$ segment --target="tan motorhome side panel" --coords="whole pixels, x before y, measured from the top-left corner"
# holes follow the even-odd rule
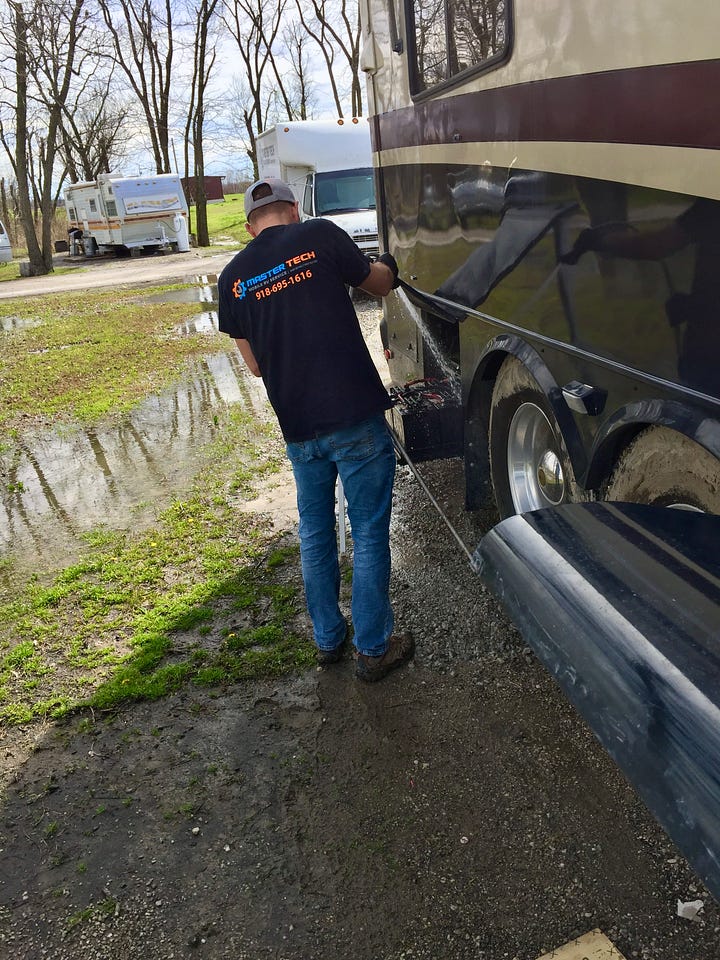
[[[691,135],[683,139],[694,114],[709,115],[717,79],[718,50],[712,39],[720,35],[720,6],[706,6],[692,0],[681,9],[667,0],[652,3],[643,0],[629,7],[619,1],[572,3],[567,0],[519,0],[514,5],[513,45],[506,64],[419,97],[415,106],[409,91],[407,42],[401,55],[391,51],[386,0],[369,0],[370,32],[365,32],[369,89],[383,134],[376,140],[376,164],[386,167],[411,163],[474,164],[492,168],[531,170],[605,179],[609,170],[616,182],[720,199],[720,179],[717,174],[718,142]],[[523,128],[515,131],[515,140],[503,135],[502,124],[483,136],[470,134],[463,122],[454,138],[445,137],[445,143],[431,142],[438,124],[454,123],[464,109],[466,118],[483,114],[509,117],[508,107],[498,102],[498,94],[508,91],[516,104],[521,96],[527,103],[521,108],[534,117],[533,97],[543,104],[538,108],[543,125],[554,116],[572,116],[573,122],[555,130],[534,129],[530,140],[523,136]],[[641,122],[644,116],[670,116],[681,131],[679,140],[665,139],[667,132],[660,123],[657,131],[638,133],[636,142],[633,112]],[[400,122],[408,131],[414,110],[416,127],[427,132],[427,142],[386,136]],[[456,119],[445,118],[441,107],[446,104]],[[578,94],[568,96],[568,85],[578,86]],[[455,105],[465,98],[469,102],[463,109]]]
[[[720,34],[720,5],[707,3],[703,0],[687,0],[681,5],[671,0],[636,0],[632,4],[617,0],[507,0],[513,11],[513,48],[509,61],[496,69],[454,85],[440,96],[454,96],[459,93],[539,80],[660,64],[717,59],[719,54],[717,39]],[[371,79],[372,113],[382,113],[411,104],[407,64],[408,48],[402,3],[397,0],[363,0],[360,10],[366,21],[363,27],[363,67]],[[388,5],[395,2],[397,26],[404,50],[398,54],[391,50]]]

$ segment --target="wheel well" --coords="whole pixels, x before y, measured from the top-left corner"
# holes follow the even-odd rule
[[[695,442],[716,458],[720,460],[720,423],[708,420],[707,415],[675,402],[658,404],[652,421],[641,415],[647,411],[641,410],[639,405],[631,405],[618,412],[610,423],[596,440],[590,455],[590,462],[585,485],[592,489],[601,489],[608,483],[622,454],[641,432],[655,426],[665,427]],[[709,429],[708,423],[715,423],[715,430]]]
[[[489,470],[489,448],[488,443],[489,419],[493,390],[498,373],[503,362],[510,353],[498,350],[483,358],[483,362],[476,370],[469,392],[465,409],[464,442],[465,481],[466,485],[466,507],[470,510],[479,508],[493,496]]]
[[[638,433],[631,445],[625,448],[603,492],[603,497],[607,499],[679,507],[716,514],[720,514],[720,459],[685,433],[665,425],[651,424],[647,429]]]
[[[606,438],[593,452],[586,480],[586,484],[589,489],[600,491],[607,485],[622,454],[639,433],[654,424],[647,422],[639,422],[630,424],[618,430]]]
[[[479,506],[485,496],[493,494],[489,474],[489,455],[488,440],[490,412],[494,387],[501,366],[508,357],[515,357],[528,371],[538,383],[555,415],[576,477],[584,477],[587,469],[587,453],[582,443],[572,413],[566,405],[559,388],[544,361],[530,345],[516,337],[502,336],[495,339],[477,365],[466,403],[465,440],[466,498],[468,510]]]

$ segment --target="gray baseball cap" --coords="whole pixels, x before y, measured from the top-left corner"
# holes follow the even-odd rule
[[[256,182],[247,189],[244,200],[245,216],[249,217],[251,213],[260,208],[269,204],[280,201],[294,203],[296,199],[290,187],[280,179],[266,178]],[[271,190],[268,194],[266,190],[260,191],[259,199],[253,199],[253,194],[260,186],[266,186]]]

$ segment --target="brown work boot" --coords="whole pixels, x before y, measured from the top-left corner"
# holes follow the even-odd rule
[[[368,682],[374,682],[381,679],[392,670],[401,666],[413,657],[415,650],[414,640],[411,633],[407,632],[399,635],[394,635],[390,637],[387,650],[382,656],[371,657],[359,653],[357,657],[356,675],[358,679]]]
[[[346,630],[342,640],[335,648],[328,649],[316,648],[316,661],[319,666],[327,666],[339,662],[343,657],[350,638],[350,627],[346,623]]]

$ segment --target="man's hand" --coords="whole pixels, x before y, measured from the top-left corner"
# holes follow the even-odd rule
[[[635,256],[634,248],[637,243],[638,234],[636,229],[631,224],[623,222],[618,223],[614,222],[584,229],[580,233],[571,250],[559,258],[560,263],[572,265],[576,264],[582,255],[591,251],[612,256],[621,257],[626,256],[631,257]]]
[[[375,296],[384,297],[393,289],[397,288],[400,284],[397,263],[390,253],[385,253],[380,256],[365,255],[370,264],[370,273],[364,282],[360,284],[359,288]]]
[[[395,259],[389,252],[385,252],[377,258],[377,262],[382,263],[389,267],[393,274],[394,280],[393,279],[392,289],[397,288],[400,284],[398,264]]]

